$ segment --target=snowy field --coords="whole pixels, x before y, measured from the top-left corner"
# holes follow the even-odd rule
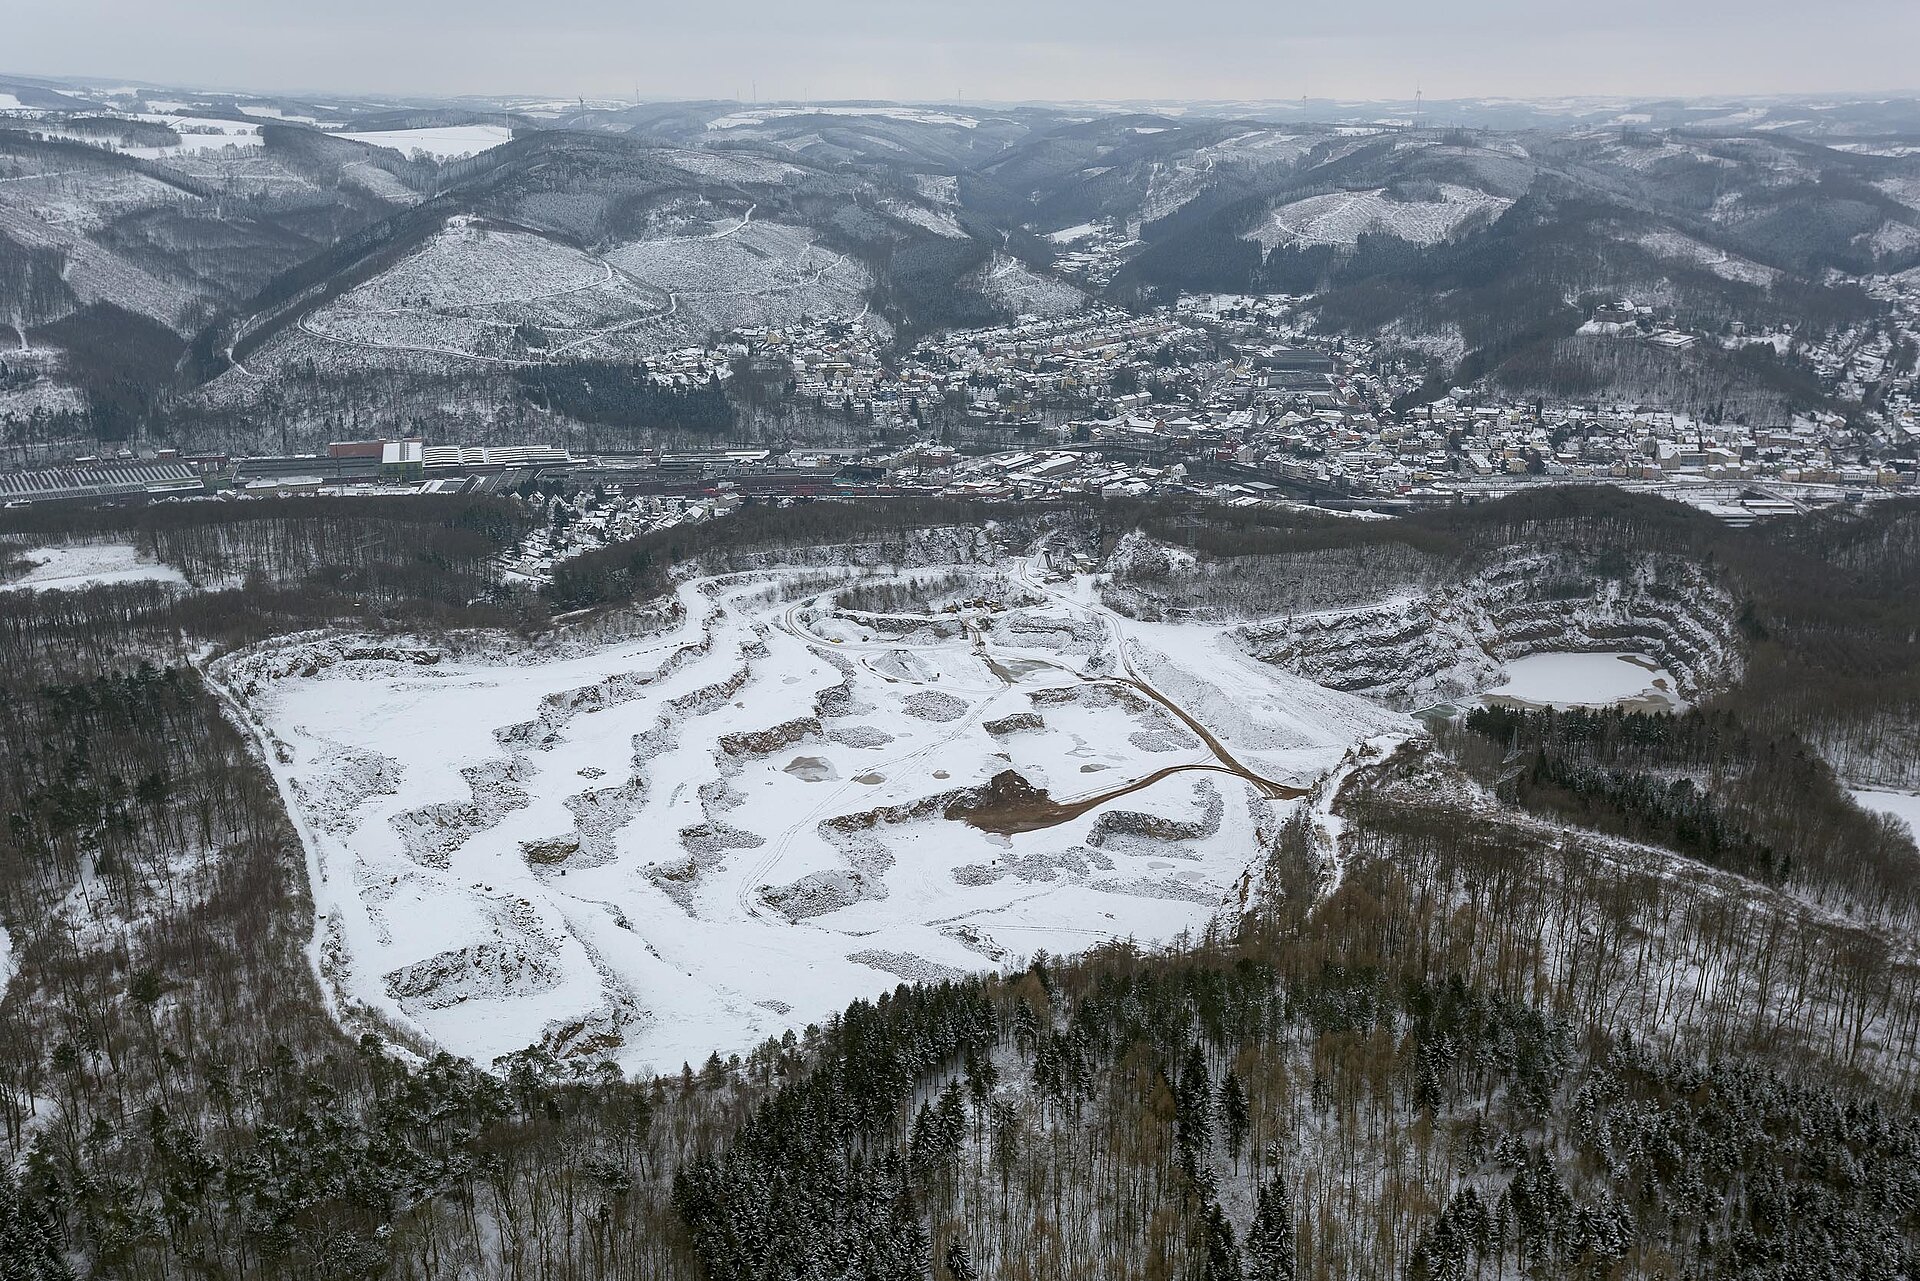
[[[1904,792],[1864,789],[1854,789],[1850,792],[1855,801],[1863,807],[1876,812],[1890,815],[1905,822],[1916,836],[1920,838],[1920,795]]]
[[[1727,253],[1694,238],[1669,230],[1658,230],[1639,235],[1634,242],[1662,258],[1702,268],[1726,280],[1768,288],[1781,277],[1779,271]]]
[[[114,145],[113,149],[128,155],[148,159],[162,159],[195,152],[233,147],[250,148],[263,145],[258,125],[215,118],[186,116],[167,113],[139,113],[134,118],[151,123],[161,123],[174,127],[181,140],[178,146],[152,147],[125,147]]]
[[[700,234],[649,238],[620,245],[607,254],[606,261],[623,273],[669,296],[680,330],[696,341],[709,330],[749,326],[785,326],[809,317],[865,317],[873,277],[858,261],[817,244],[809,228],[757,219],[750,207],[737,219],[720,220]]]
[[[374,132],[340,132],[336,136],[411,155],[416,151],[426,153],[437,160],[455,159],[477,154],[511,141],[511,130],[505,126],[467,125]]]
[[[1439,185],[1440,199],[1428,202],[1404,202],[1389,198],[1384,190],[1338,192],[1315,196],[1278,207],[1249,236],[1269,251],[1279,245],[1354,245],[1362,234],[1386,234],[1414,244],[1433,244],[1452,238],[1471,218],[1496,217],[1514,202],[1471,188],[1450,184]]]
[[[1583,652],[1579,653],[1539,653],[1506,662],[1504,682],[1487,691],[1488,699],[1534,706],[1608,706],[1618,704],[1637,704],[1649,707],[1681,708],[1672,675],[1642,654],[1611,652]]]
[[[97,544],[35,549],[27,554],[36,563],[24,576],[0,584],[0,592],[18,591],[75,590],[96,586],[130,582],[153,581],[185,585],[187,579],[171,566],[144,558],[136,548],[122,544]]]
[[[568,356],[603,356],[635,348],[643,351],[668,346],[654,332],[674,306],[669,295],[630,278],[591,254],[537,235],[491,228],[469,218],[455,218],[439,233],[397,265],[302,320],[301,327],[313,337],[343,345],[510,364]]]
[[[826,116],[883,118],[933,125],[953,126],[970,129],[978,127],[978,118],[949,112],[894,105],[853,106],[809,106],[758,108],[733,112],[710,121],[706,127],[710,130],[724,130],[763,124],[776,119],[795,116]]]
[[[663,1071],[800,1026],[901,982],[1016,964],[1038,949],[1073,952],[1105,939],[1170,940],[1237,902],[1246,870],[1300,794],[1360,740],[1395,732],[1403,718],[1250,660],[1217,628],[1129,623],[1097,606],[1086,579],[1054,585],[1026,562],[1007,562],[1001,609],[971,591],[926,614],[881,615],[842,611],[820,578],[775,571],[684,583],[672,623],[645,638],[539,661],[524,654],[454,655],[429,646],[330,636],[243,652],[213,670],[254,723],[305,839],[319,918],[314,960],[345,1019],[381,1019],[482,1062],[532,1043]]]
[[[396,265],[301,320],[302,332],[337,347],[502,365],[521,365],[570,358],[637,359],[698,344],[713,330],[746,325],[784,325],[819,316],[865,317],[872,276],[855,260],[819,246],[808,229],[761,220],[747,207],[697,233],[622,243],[601,257],[538,235],[490,226],[461,216]]]
[[[970,283],[990,300],[1019,314],[1058,316],[1075,311],[1086,304],[1088,298],[1081,290],[1067,283],[1036,273],[1016,258],[997,251],[971,278]]]

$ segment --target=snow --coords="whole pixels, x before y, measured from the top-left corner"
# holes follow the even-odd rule
[[[1415,244],[1434,244],[1450,238],[1474,217],[1496,217],[1512,205],[1512,200],[1454,184],[1440,184],[1438,201],[1399,201],[1388,198],[1384,189],[1328,193],[1279,206],[1249,236],[1268,250],[1280,245],[1354,245],[1362,234],[1387,234]]]
[[[606,354],[600,343],[636,336],[636,329],[670,312],[672,298],[624,276],[595,256],[534,234],[493,228],[467,218],[455,218],[414,254],[300,322],[304,333],[337,345],[510,364],[573,354]],[[535,353],[524,344],[527,330],[537,331],[542,345]]]
[[[657,158],[678,169],[715,182],[762,183],[782,183],[800,178],[807,172],[795,166],[761,156],[729,151],[689,150],[662,150]]]
[[[817,583],[782,570],[684,582],[670,623],[642,638],[555,653],[461,652],[368,638],[312,636],[224,658],[211,673],[258,726],[270,768],[293,801],[316,898],[318,966],[338,1010],[367,1010],[481,1063],[531,1043],[665,1071],[718,1047],[744,1047],[893,987],[900,974],[980,970],[1122,937],[1161,943],[1208,924],[1301,791],[1364,740],[1405,722],[1387,711],[1252,661],[1217,627],[1128,623],[1097,605],[1088,579],[1044,587],[1024,561],[1015,566],[1027,605],[917,616],[839,613]],[[1087,799],[1087,811],[1007,832],[944,816],[952,797],[1010,770],[1060,803]]]
[[[93,544],[67,547],[36,548],[28,554],[38,562],[22,577],[0,584],[0,592],[30,590],[76,590],[108,584],[150,581],[185,585],[187,580],[176,568],[144,558],[137,548],[122,544]]]
[[[909,175],[918,193],[924,198],[938,203],[951,205],[958,203],[958,176],[916,173]]]
[[[0,110],[25,110],[24,105],[15,94],[0,92]]]
[[[417,151],[426,152],[438,161],[474,155],[511,141],[511,130],[505,126],[485,125],[466,125],[373,132],[342,132],[335,136],[393,150],[409,155]]]
[[[1904,821],[1916,836],[1920,838],[1920,796],[1912,793],[1869,789],[1851,789],[1851,794],[1856,802],[1866,809],[1889,815]]]
[[[5,925],[0,925],[0,999],[4,998],[6,990],[16,970],[11,936]]]
[[[320,123],[314,116],[299,114],[290,114],[280,107],[257,104],[241,104],[239,108],[240,112],[251,117],[316,125]]]
[[[1086,294],[1073,285],[1035,272],[1019,260],[996,250],[987,263],[966,279],[992,301],[1019,314],[1058,316],[1077,310],[1087,302]]]
[[[1740,257],[1736,257],[1696,239],[1671,230],[1659,230],[1640,235],[1634,242],[1660,257],[1701,267],[1724,279],[1763,287],[1770,286],[1781,274],[1776,270]]]
[[[959,224],[952,214],[942,210],[937,211],[906,201],[884,198],[878,203],[881,210],[889,215],[913,224],[948,239],[968,239],[968,234]]]
[[[810,106],[764,108],[740,111],[716,118],[705,126],[711,130],[723,130],[762,124],[781,117],[822,115],[850,117],[874,117],[928,124],[976,128],[980,122],[976,118],[955,113],[900,106]]]
[[[163,159],[202,151],[223,149],[228,147],[253,148],[263,144],[258,125],[216,118],[177,114],[170,112],[136,113],[133,118],[144,122],[165,124],[174,128],[182,141],[176,146],[150,147],[110,145],[119,153],[145,159]]]
[[[807,317],[863,314],[873,277],[861,263],[818,244],[810,228],[746,217],[717,224],[707,234],[651,238],[622,245],[607,253],[607,261],[623,273],[669,295],[686,333],[696,342],[709,330],[744,326],[783,326]]]
[[[1069,244],[1096,234],[1103,229],[1103,224],[1095,222],[1079,224],[1046,234],[1046,239],[1057,244]]]
[[[1676,704],[1672,674],[1640,654],[1616,652],[1548,653],[1530,655],[1505,663],[1505,681],[1486,692],[1490,698],[1534,705],[1561,706],[1602,706],[1641,701]]]

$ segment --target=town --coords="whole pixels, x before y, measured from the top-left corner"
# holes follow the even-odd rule
[[[531,556],[541,564],[599,542],[761,501],[927,494],[985,500],[1176,497],[1231,505],[1308,504],[1336,511],[1388,512],[1499,496],[1525,484],[1609,483],[1668,494],[1735,521],[1912,490],[1920,435],[1919,286],[1894,276],[1874,282],[1892,320],[1824,335],[1690,330],[1630,304],[1596,304],[1581,334],[1593,340],[1680,350],[1707,343],[1787,354],[1853,413],[1802,413],[1774,422],[1658,404],[1514,397],[1486,387],[1435,387],[1431,363],[1401,344],[1319,333],[1303,315],[1306,299],[1283,296],[1184,296],[1174,305],[1129,312],[1105,305],[936,336],[896,353],[857,320],[733,330],[709,346],[667,353],[648,362],[652,377],[685,388],[746,378],[779,389],[785,403],[855,423],[869,443],[829,448],[763,443],[705,449],[575,453],[554,444],[468,445],[409,438],[331,443],[324,454],[244,458],[163,450],[77,458],[65,466],[0,474],[0,502],[129,501],[331,493],[520,493],[564,513]]]

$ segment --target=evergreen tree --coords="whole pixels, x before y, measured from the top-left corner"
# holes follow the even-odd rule
[[[1200,1281],[1241,1281],[1242,1275],[1240,1254],[1231,1225],[1217,1201],[1209,1201],[1203,1226],[1204,1240]]]
[[[970,1249],[964,1236],[957,1233],[949,1239],[944,1255],[944,1264],[951,1281],[978,1281],[979,1274],[973,1262]]]
[[[1292,1215],[1291,1199],[1283,1175],[1276,1174],[1263,1185],[1258,1193],[1255,1213],[1246,1238],[1247,1281],[1294,1281],[1297,1259],[1297,1247]]]
[[[70,1281],[74,1274],[65,1259],[53,1219],[41,1202],[28,1194],[16,1183],[11,1165],[0,1161],[0,1281]]]
[[[1218,1110],[1229,1154],[1237,1167],[1250,1127],[1250,1107],[1247,1093],[1237,1073],[1229,1069],[1220,1088]]]

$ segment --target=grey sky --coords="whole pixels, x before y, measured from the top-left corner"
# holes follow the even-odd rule
[[[0,70],[24,74],[79,74],[262,90],[408,94],[541,93],[575,96],[719,97],[816,98],[968,99],[1410,97],[1417,83],[1431,100],[1458,97],[1895,91],[1920,87],[1920,0],[1348,0],[1306,5],[1277,0],[699,0],[673,6],[630,0],[177,0],[158,6],[133,0],[0,0]]]

